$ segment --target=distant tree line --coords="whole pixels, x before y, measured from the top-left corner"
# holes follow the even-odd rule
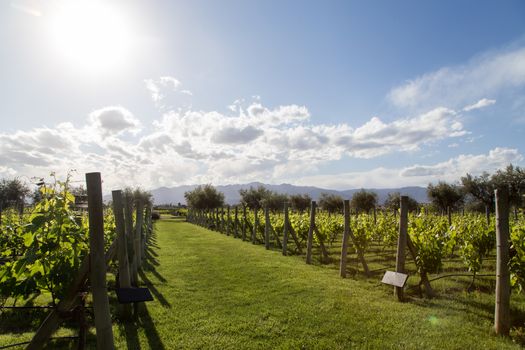
[[[464,209],[470,211],[494,211],[494,190],[500,188],[508,188],[510,203],[516,210],[524,205],[525,185],[525,170],[512,164],[491,174],[485,172],[478,176],[467,174],[456,183],[449,183],[441,181],[427,186],[427,193],[430,203],[426,204],[421,204],[411,197],[408,198],[409,211],[414,211],[423,206],[427,205],[428,209],[444,213],[449,209],[454,210]],[[308,194],[298,194],[288,195],[271,191],[262,186],[239,190],[241,204],[251,209],[267,207],[273,211],[282,210],[284,202],[288,202],[293,209],[300,212],[308,210],[312,199]],[[214,209],[225,205],[224,195],[211,185],[198,186],[192,191],[185,192],[185,196],[188,206],[197,209]],[[378,207],[378,199],[376,193],[362,189],[352,195],[350,203],[352,209],[360,213],[367,213]],[[339,195],[332,193],[322,193],[318,201],[319,207],[331,213],[343,212],[343,198]],[[401,193],[392,191],[382,205],[383,209],[394,210],[399,210]]]

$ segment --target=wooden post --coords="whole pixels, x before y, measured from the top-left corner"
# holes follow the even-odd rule
[[[374,225],[378,224],[377,223],[377,217],[376,208],[374,205],[373,211],[373,215]]]
[[[142,233],[144,205],[143,200],[139,199],[137,202],[136,215],[136,222],[134,242],[134,246],[136,261],[137,270],[141,269],[141,263],[142,259],[141,252],[141,247]],[[138,280],[137,283],[138,286]]]
[[[265,249],[268,250],[270,249],[270,223],[269,210],[267,205],[266,204],[264,208],[265,222],[264,234],[265,244]]]
[[[341,256],[340,265],[340,277],[346,278],[347,256],[348,241],[350,233],[350,200],[344,200],[344,232],[342,240]],[[375,214],[375,209],[374,212]]]
[[[245,241],[246,239],[246,223],[247,217],[246,219],[247,213],[246,207],[247,206],[243,205],[243,213],[242,230],[242,240]]]
[[[447,211],[448,221],[449,227],[452,226],[452,215],[451,211],[452,211],[450,206],[447,207]]]
[[[129,267],[129,263],[127,251],[127,245],[125,233],[125,219],[124,219],[122,191],[118,190],[119,191],[112,191],[113,205],[117,237],[117,248],[119,279],[119,288],[131,288],[131,281]],[[129,304],[123,304],[121,309],[123,318],[128,320],[131,316],[131,308]]]
[[[486,205],[485,207],[485,211],[487,226],[491,227],[490,226],[491,224],[490,213],[490,209],[489,205]]]
[[[230,222],[231,224],[230,215],[230,207],[228,204],[227,208],[227,212],[226,227],[226,235],[230,236]]]
[[[252,244],[256,244],[256,236],[258,225],[258,210],[257,206],[255,206],[254,211],[254,224],[252,234]]]
[[[400,218],[399,233],[397,249],[396,264],[396,272],[405,273],[405,249],[407,245],[408,215],[408,196],[401,196],[400,203]],[[395,294],[398,298],[399,301],[403,301],[404,297],[403,287],[395,287]]]
[[[496,279],[496,288],[495,321],[494,325],[496,334],[508,336],[510,329],[510,283],[509,262],[510,258],[509,227],[509,209],[508,190],[505,188],[495,190],[496,210],[496,242],[497,246]]]
[[[100,173],[86,173],[88,205],[90,253],[90,278],[93,297],[93,302],[95,321],[97,344],[97,349],[114,349],[114,342],[108,296],[107,292],[106,277],[107,268],[105,260],[104,247],[104,234],[103,209],[101,179]]]
[[[312,261],[312,253],[313,237],[315,226],[315,220],[316,202],[312,200],[311,204],[310,215],[310,225],[308,233],[307,244],[306,263],[311,265]]]
[[[288,233],[289,219],[288,204],[286,201],[284,204],[284,216],[283,235],[282,253],[285,257],[287,254],[287,249]]]
[[[135,258],[135,253],[134,244],[133,237],[134,239],[133,228],[133,214],[132,216],[133,208],[133,199],[125,195],[125,208],[124,206],[125,214],[125,220],[126,240],[128,244],[128,258],[130,262],[130,267],[131,281],[132,285],[137,286],[138,278],[138,271]]]
[[[235,208],[234,217],[234,231],[233,233],[235,238],[239,237],[238,236],[238,207],[236,204]]]

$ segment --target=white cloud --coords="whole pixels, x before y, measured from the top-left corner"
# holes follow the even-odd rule
[[[489,52],[473,59],[464,65],[442,68],[434,72],[423,75],[392,89],[388,95],[388,99],[396,106],[401,107],[432,108],[440,105],[455,108],[488,95],[494,95],[504,89],[510,88],[521,87],[525,85],[525,47],[507,49],[497,52]]]
[[[100,131],[102,135],[106,136],[119,134],[128,131],[128,132],[137,133],[140,129],[140,121],[129,111],[121,106],[109,106],[94,111],[90,113],[89,118],[94,128]]]
[[[444,162],[428,165],[417,165],[401,168],[388,168],[380,167],[367,171],[344,173],[332,175],[318,175],[302,177],[295,182],[300,185],[307,185],[333,189],[372,188],[393,188],[407,186],[425,186],[429,183],[435,183],[439,181],[455,182],[467,173],[478,175],[484,171],[491,172],[506,167],[509,163],[517,164],[524,159],[517,149],[505,148],[496,148],[485,154],[474,155],[470,154],[457,156]]]
[[[404,177],[426,177],[430,176],[443,177],[457,179],[466,173],[471,173],[478,174],[484,171],[493,172],[498,169],[500,169],[511,163],[517,163],[522,161],[523,157],[517,149],[503,148],[498,147],[492,150],[487,154],[477,155],[460,155],[447,161],[432,165],[416,165],[406,168],[401,171],[400,175]]]
[[[150,94],[153,101],[158,108],[163,109],[176,108],[174,107],[183,108],[189,108],[191,105],[191,98],[193,94],[190,90],[181,88],[183,84],[177,79],[170,76],[163,76],[157,79],[145,79],[144,82],[147,90]]]
[[[496,100],[484,98],[475,103],[464,107],[463,110],[464,111],[470,111],[487,107],[496,103]]]

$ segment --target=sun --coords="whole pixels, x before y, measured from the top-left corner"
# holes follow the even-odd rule
[[[124,62],[129,51],[131,40],[130,29],[123,14],[106,2],[91,0],[67,0],[59,3],[49,17],[51,41],[59,56],[78,69],[88,72],[104,72],[116,68]]]

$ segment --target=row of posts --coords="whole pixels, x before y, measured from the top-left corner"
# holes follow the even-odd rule
[[[100,173],[87,173],[86,177],[87,187],[90,242],[90,272],[89,276],[91,283],[97,340],[97,349],[114,349],[113,337],[106,278],[107,268],[104,249],[104,218],[102,197],[101,178]],[[118,282],[120,288],[139,287],[138,273],[145,255],[146,244],[152,232],[151,206],[144,208],[144,202],[139,199],[136,205],[136,218],[134,226],[133,219],[133,204],[129,199],[125,198],[121,190],[112,191],[113,209],[115,218],[117,247]],[[121,311],[124,318],[129,318],[131,314],[131,308],[130,304],[124,304]]]
[[[495,190],[496,210],[497,263],[496,278],[495,328],[496,334],[508,335],[510,330],[510,279],[509,262],[510,258],[509,209],[508,190]],[[415,260],[415,249],[408,236],[408,196],[401,196],[400,200],[399,223],[399,232],[396,259],[396,272],[405,273],[405,251],[407,247]],[[349,200],[344,200],[344,231],[342,242],[340,265],[340,276],[345,279],[347,267],[347,253],[349,241],[353,241],[355,246],[355,238],[350,227],[350,209]],[[315,222],[316,202],[312,200],[310,210],[310,223],[307,240],[306,264],[312,264],[312,257],[313,237],[316,230]],[[284,203],[284,220],[282,254],[287,256],[288,233],[292,232],[299,251],[301,253],[300,244],[289,222],[288,203]],[[204,226],[209,224],[210,213],[201,211],[191,211],[187,220]],[[264,240],[266,249],[270,249],[270,233],[273,229],[270,224],[268,207],[265,207],[264,212],[265,219]],[[425,271],[420,271],[422,282],[425,286],[427,295],[434,295]],[[220,226],[224,225],[224,210],[221,210],[221,216],[216,208],[212,221]],[[252,243],[256,244],[256,235],[258,224],[257,208],[254,208],[254,226],[252,232]],[[362,251],[356,248],[358,258],[364,269],[366,276],[369,271]],[[243,207],[242,234],[242,239],[246,240],[246,207]],[[403,287],[394,287],[394,293],[400,301],[404,301],[404,294]],[[234,237],[238,237],[238,210],[235,206],[234,225]],[[227,217],[230,218],[230,209],[228,208]],[[229,225],[225,233],[229,234]],[[448,214],[450,222],[451,218],[449,209]],[[323,242],[319,240],[322,249]]]

